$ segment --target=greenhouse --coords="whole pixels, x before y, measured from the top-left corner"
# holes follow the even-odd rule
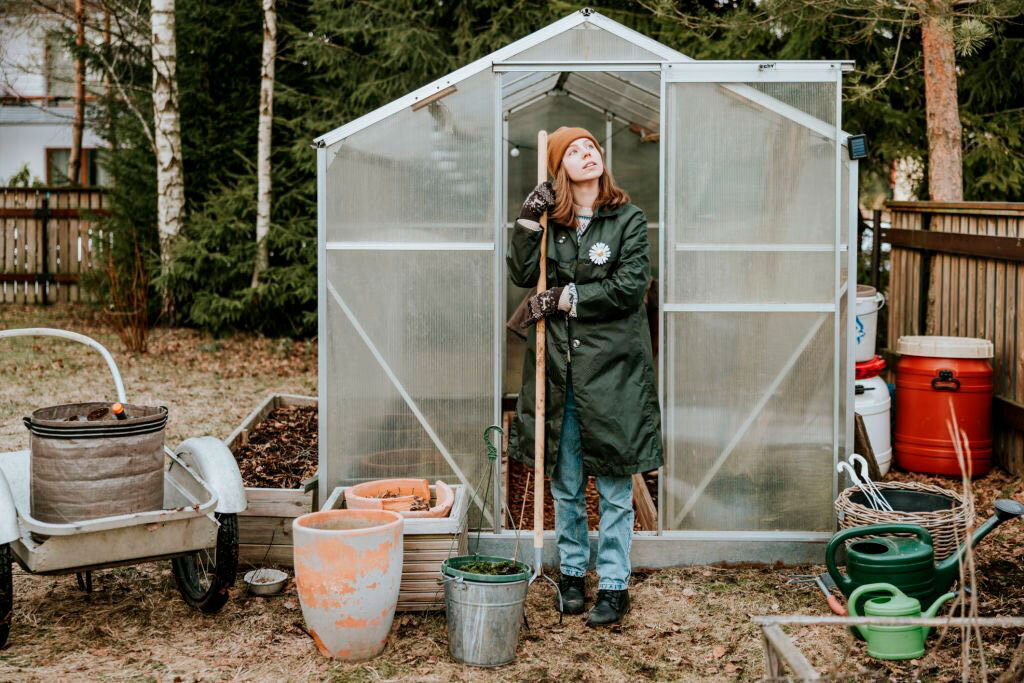
[[[840,126],[843,62],[697,61],[592,11],[584,9],[318,138],[320,500],[338,486],[385,477],[423,477],[464,485],[482,511],[482,547],[509,555],[517,537],[500,511],[503,478],[499,472],[487,486],[489,466],[481,436],[487,425],[498,424],[519,390],[525,342],[507,331],[505,322],[526,293],[510,283],[504,254],[522,200],[536,183],[537,131],[582,125],[600,138],[609,167],[647,216],[656,295],[650,304],[665,452],[656,492],[658,528],[634,533],[633,564],[650,567],[723,561],[816,561],[835,528],[836,463],[853,450],[852,279],[855,275],[857,169]]]

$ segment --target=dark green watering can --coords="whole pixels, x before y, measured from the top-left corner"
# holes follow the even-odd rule
[[[922,605],[931,605],[946,592],[958,576],[957,562],[967,549],[966,543],[955,553],[939,563],[935,563],[932,536],[923,526],[910,524],[889,523],[850,528],[834,535],[826,548],[826,562],[829,573],[845,596],[849,597],[860,586],[882,582],[894,585],[907,596],[917,599]],[[970,541],[972,548],[1001,523],[1024,515],[1024,505],[1009,499],[995,501],[995,513],[975,531]],[[853,542],[847,548],[846,575],[840,573],[836,563],[836,553],[847,541],[864,536],[882,536]],[[873,591],[858,593],[858,605],[851,606],[850,613],[863,614],[865,601],[883,594]],[[884,536],[893,533],[914,534],[915,538]]]

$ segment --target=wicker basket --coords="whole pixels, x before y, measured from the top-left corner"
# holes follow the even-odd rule
[[[864,498],[862,488],[855,486],[845,489],[834,502],[840,529],[883,523],[902,523],[919,525],[928,530],[933,539],[935,560],[940,561],[953,554],[966,539],[974,524],[974,509],[971,503],[965,504],[962,495],[937,486],[911,482],[876,483],[881,492],[897,510],[892,512],[876,510],[857,501]],[[898,502],[899,494],[890,497],[889,492],[913,492],[943,497],[952,500],[953,504],[950,508],[931,511],[901,511]]]

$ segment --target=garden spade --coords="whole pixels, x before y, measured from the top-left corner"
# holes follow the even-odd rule
[[[535,556],[533,574],[530,579],[530,585],[539,578],[545,579],[554,586],[559,599],[561,615],[561,595],[553,579],[544,575],[542,566],[544,539],[544,482],[546,363],[546,320],[542,318],[536,322],[535,365],[535,411],[534,458],[535,462],[534,487],[534,546]],[[537,293],[547,290],[546,273],[547,230],[548,216],[546,211],[539,219],[542,232],[540,245],[539,268]],[[537,174],[539,184],[547,181],[547,132],[541,129],[538,134]]]

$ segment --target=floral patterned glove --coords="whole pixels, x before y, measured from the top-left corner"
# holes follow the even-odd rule
[[[537,222],[544,212],[553,209],[555,205],[555,196],[553,188],[550,182],[546,181],[537,185],[524,201],[519,218],[535,222]]]
[[[550,315],[559,311],[559,302],[562,295],[563,287],[556,287],[544,291],[537,294],[528,300],[527,304],[528,312],[528,316],[521,325],[525,328]]]

